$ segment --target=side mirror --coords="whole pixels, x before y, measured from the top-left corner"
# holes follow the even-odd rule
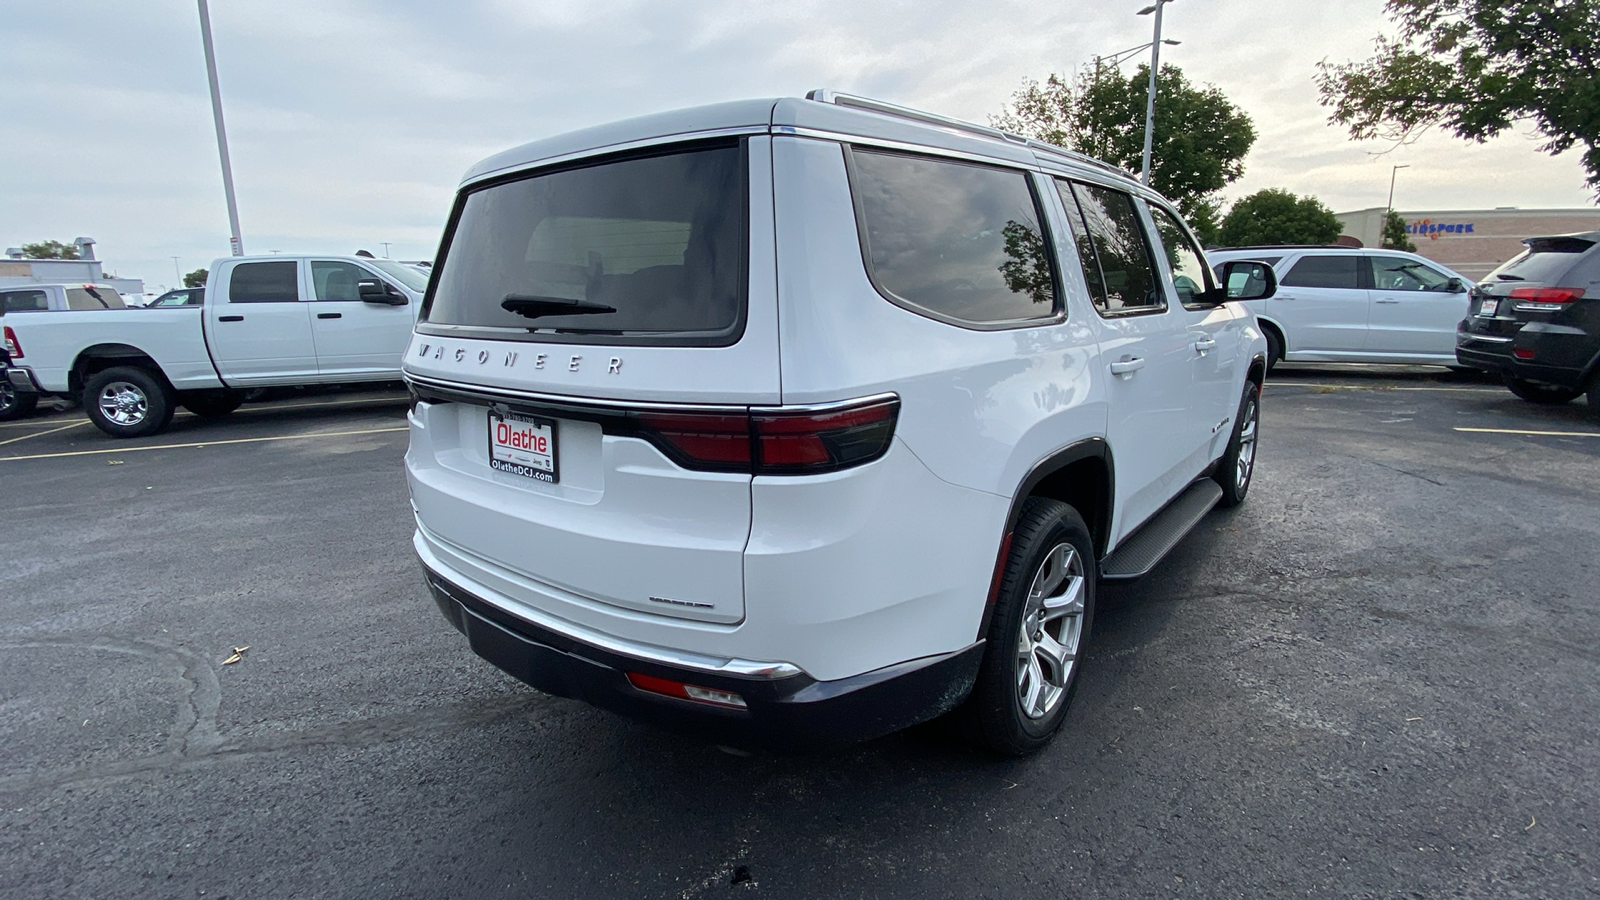
[[[406,305],[408,301],[404,295],[391,285],[378,279],[364,279],[357,283],[359,296],[363,302],[392,306]]]
[[[1276,293],[1277,283],[1275,272],[1270,265],[1259,261],[1237,260],[1224,263],[1218,274],[1223,286],[1220,290],[1223,295],[1222,301],[1247,301],[1271,298]]]
[[[1451,294],[1464,292],[1467,290],[1465,285],[1461,279],[1457,277],[1451,277],[1446,284],[1446,291]]]

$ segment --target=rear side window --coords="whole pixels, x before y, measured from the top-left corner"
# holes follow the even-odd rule
[[[1152,250],[1130,195],[1112,189],[1080,182],[1058,180],[1058,185],[1071,225],[1093,301],[1102,314],[1114,314],[1158,311],[1165,308],[1166,303],[1156,277]]]
[[[48,300],[44,291],[34,290],[11,291],[3,294],[4,311],[9,312],[48,311]]]
[[[1280,281],[1281,286],[1292,287],[1358,289],[1360,285],[1358,268],[1362,258],[1355,255],[1314,255],[1301,258]]]
[[[299,302],[299,294],[297,270],[298,263],[294,261],[242,263],[233,268],[229,286],[229,303],[280,302]]]
[[[916,312],[958,323],[983,326],[1050,318],[1056,314],[1055,280],[1028,174],[1018,170],[893,153],[851,149],[851,175],[863,248],[875,286],[889,299]]]
[[[1567,276],[1569,268],[1579,261],[1580,256],[1593,248],[1596,244],[1587,238],[1571,237],[1532,238],[1526,242],[1528,249],[1493,272],[1484,280],[1489,281],[1524,281],[1542,284],[1555,284]]]
[[[746,295],[746,177],[743,145],[727,143],[653,156],[618,160],[519,178],[472,190],[461,202],[421,331],[428,333],[488,332],[499,338],[613,344],[729,345],[742,333]]]
[[[87,286],[79,288],[69,288],[65,291],[68,309],[75,310],[123,309],[127,308],[120,295],[114,290],[104,287]]]

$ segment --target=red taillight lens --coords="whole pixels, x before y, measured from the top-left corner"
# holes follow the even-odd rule
[[[872,461],[885,455],[892,439],[899,409],[899,399],[887,398],[851,407],[815,412],[757,412],[752,417],[758,453],[757,474],[794,474],[836,470]]]
[[[653,443],[678,465],[691,469],[773,475],[812,474],[846,468],[876,460],[888,451],[898,416],[899,402],[897,398],[883,398],[843,407],[820,410],[759,409],[747,414],[639,413],[634,420],[637,434]]]
[[[17,339],[11,327],[5,326],[3,330],[4,340],[8,354],[14,359],[21,359],[24,355],[20,343]]]
[[[1514,300],[1542,303],[1566,303],[1573,302],[1583,297],[1585,290],[1580,288],[1548,287],[1525,287],[1512,289],[1510,297]]]
[[[1526,360],[1533,360],[1537,354],[1533,349],[1527,348],[1515,348],[1512,353],[1517,359]]]
[[[626,677],[635,688],[651,693],[717,706],[742,709],[747,708],[747,704],[739,694],[718,689],[689,684],[669,679],[633,672],[627,672]]]
[[[640,434],[654,443],[676,462],[686,468],[719,471],[749,471],[752,458],[749,417],[745,415],[726,415],[674,413],[646,413],[637,417]]]

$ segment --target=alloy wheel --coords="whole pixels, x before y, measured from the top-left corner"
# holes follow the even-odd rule
[[[1053,547],[1044,557],[1031,583],[1018,635],[1016,693],[1021,709],[1029,719],[1042,719],[1054,712],[1063,700],[1081,642],[1086,584],[1084,561],[1071,543],[1063,542]]]
[[[149,410],[149,399],[138,385],[123,381],[115,381],[105,385],[99,394],[98,406],[103,416],[112,423],[124,426],[136,426],[145,420]]]

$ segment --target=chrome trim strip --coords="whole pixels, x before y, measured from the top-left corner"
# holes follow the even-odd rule
[[[615,153],[667,144],[722,137],[769,134],[769,125],[750,125],[670,134],[590,148],[579,151],[523,162],[509,164],[503,167],[481,173],[461,182],[458,190],[483,181],[497,178],[522,171],[560,164],[593,156]]]
[[[707,673],[774,680],[806,674],[793,663],[723,658],[646,644],[612,636],[554,616],[523,604],[514,609],[490,599],[496,593],[442,563],[431,551],[427,551],[422,560],[425,569],[443,579],[475,592],[472,597],[493,606],[506,614],[600,650],[654,663]],[[423,550],[430,539],[418,522],[418,536],[423,539]],[[456,600],[446,587],[435,582],[434,587]]]
[[[633,411],[637,410],[723,414],[737,414],[771,412],[821,412],[898,399],[898,394],[887,392],[825,403],[798,405],[742,404],[700,404],[651,401],[632,401],[545,393],[458,382],[402,372],[404,382],[467,395],[480,395],[487,402],[497,398],[570,407],[592,407],[606,410]]]
[[[874,147],[922,155],[956,159],[999,167],[1013,168],[1022,171],[1043,171],[1036,160],[1021,161],[996,154],[992,155],[955,150],[926,144],[920,144],[875,137],[796,126],[778,126],[773,129],[773,134],[820,140],[866,147]],[[1026,149],[1007,144],[1015,149]]]
[[[1514,337],[1509,337],[1475,334],[1468,332],[1463,335],[1466,340],[1500,344],[1511,343],[1514,341]]]

